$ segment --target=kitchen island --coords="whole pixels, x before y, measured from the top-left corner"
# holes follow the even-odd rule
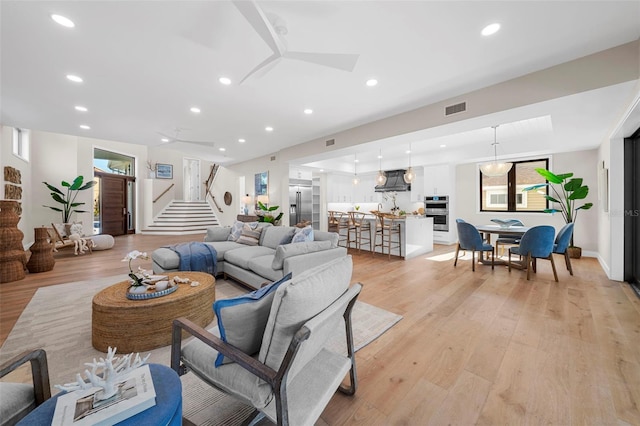
[[[400,248],[399,254],[397,248],[390,251],[392,255],[399,255],[405,259],[409,259],[433,251],[433,218],[417,215],[406,215],[393,219],[400,224],[400,237],[401,241]],[[372,234],[372,238],[375,237],[375,218],[372,214],[371,220]],[[397,236],[393,235],[392,246],[397,245]],[[376,247],[376,252],[380,253],[382,248]]]
[[[393,221],[400,224],[400,252],[398,252],[397,234],[393,235],[391,246],[392,246],[391,254],[408,259],[433,251],[433,218],[428,218],[422,215],[407,215],[395,217]],[[371,227],[372,248],[374,245],[376,224],[376,220],[373,214],[367,214],[364,220],[368,221]],[[371,250],[368,244],[364,240],[362,250]],[[375,247],[376,253],[381,253],[381,247]],[[355,247],[354,242],[351,242],[351,248]],[[345,233],[346,229],[341,232]],[[380,236],[377,240],[380,241]]]

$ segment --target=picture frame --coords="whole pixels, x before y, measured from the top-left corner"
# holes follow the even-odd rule
[[[156,163],[156,178],[161,179],[173,179],[173,166],[170,164],[166,164]]]

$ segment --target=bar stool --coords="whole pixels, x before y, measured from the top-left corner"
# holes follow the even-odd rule
[[[328,230],[331,232],[335,232],[339,234],[338,246],[344,241],[344,247],[349,247],[349,226],[350,220],[348,214],[343,212],[337,211],[329,211],[329,223]],[[343,234],[342,230],[346,230]]]
[[[389,258],[391,257],[391,250],[397,248],[398,250],[398,255],[401,256],[401,238],[400,221],[394,218],[390,218],[384,214],[374,213],[376,217],[376,226],[374,240],[374,248],[371,253],[375,253],[375,248],[380,246],[382,254],[385,254],[385,248]],[[397,239],[395,242],[392,236],[397,235]],[[378,243],[378,234],[380,237],[380,243]]]
[[[349,212],[350,220],[349,233],[348,246],[351,242],[355,242],[356,247],[360,253],[363,240],[368,244],[370,250],[372,250],[371,226],[371,222],[366,219],[366,214],[359,212]],[[351,232],[354,232],[354,239],[351,238]],[[363,231],[366,233],[363,239]]]

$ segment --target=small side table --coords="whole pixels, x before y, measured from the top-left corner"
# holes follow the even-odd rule
[[[182,395],[181,382],[178,376],[171,368],[157,364],[149,364],[150,369],[156,394],[156,405],[141,412],[117,424],[119,426],[154,425],[180,426],[182,422]],[[53,418],[58,397],[65,392],[61,392],[46,401],[18,422],[20,426],[43,425],[50,425]]]

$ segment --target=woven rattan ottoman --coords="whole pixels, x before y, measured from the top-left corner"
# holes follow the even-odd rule
[[[213,276],[199,272],[175,272],[166,274],[170,277],[177,276],[199,282],[200,286],[192,287],[188,284],[180,284],[177,291],[161,297],[143,300],[128,300],[126,294],[129,284],[127,280],[106,288],[95,295],[92,304],[92,344],[95,349],[106,353],[109,346],[117,347],[118,353],[140,352],[171,344],[173,319],[184,317],[203,327],[209,325],[214,317],[212,306],[215,300],[215,281]]]

